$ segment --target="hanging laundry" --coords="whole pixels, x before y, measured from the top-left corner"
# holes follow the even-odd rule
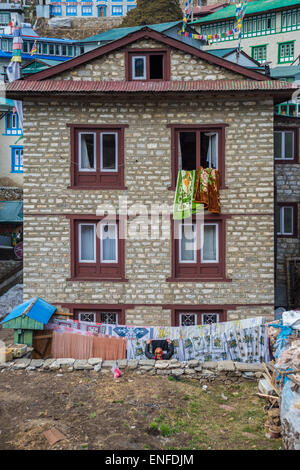
[[[194,203],[197,204],[203,204],[204,208],[208,210],[208,212],[216,214],[220,214],[219,186],[219,174],[218,170],[211,168],[204,169],[202,166],[198,172],[196,185]]]
[[[196,185],[197,171],[195,170],[188,171],[186,170],[180,170],[178,174],[177,183],[174,202],[173,215],[174,220],[180,220],[191,217],[192,215],[202,211],[204,209],[198,205],[194,201],[194,193]]]

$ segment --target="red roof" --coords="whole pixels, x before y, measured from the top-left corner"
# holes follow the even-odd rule
[[[228,3],[223,3],[225,2],[221,3],[217,3],[213,5],[199,6],[195,6],[193,9],[193,14],[197,16],[204,16],[214,12],[228,5]],[[191,9],[189,9],[188,12],[189,14],[191,11]]]
[[[38,81],[18,80],[6,85],[7,97],[40,94],[85,94],[83,95],[94,94],[123,93],[158,93],[215,92],[269,91],[273,92],[290,90],[291,93],[298,88],[294,83],[269,80],[264,81],[246,80],[212,80],[180,81],[159,81],[155,82],[147,81],[88,81],[58,80],[46,80]]]

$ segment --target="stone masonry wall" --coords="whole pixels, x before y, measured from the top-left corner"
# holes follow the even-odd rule
[[[55,77],[55,80],[67,79],[76,81],[81,80],[108,80],[125,81],[125,49],[116,51],[94,60],[86,64],[80,65]],[[182,80],[241,79],[243,76],[217,66],[210,64],[205,61],[178,50],[171,49],[171,80]],[[130,44],[128,48],[164,48],[165,44],[152,40],[145,40],[143,39]]]
[[[286,296],[286,259],[293,257],[300,257],[300,245],[299,241],[300,225],[300,162],[296,164],[275,164],[276,197],[276,202],[294,202],[298,203],[298,215],[297,228],[298,238],[291,238],[277,237],[277,248],[276,271],[276,282],[278,293],[278,304],[285,305],[284,301]],[[276,127],[287,126],[293,127],[296,125],[284,122],[276,122]]]
[[[200,98],[193,95],[193,100],[177,101],[149,98],[142,102],[132,100],[128,103],[111,98],[107,101],[28,101],[24,101],[24,203],[25,207],[24,228],[24,300],[34,296],[39,296],[52,303],[129,304],[141,304],[126,312],[126,321],[131,324],[170,325],[170,310],[163,310],[162,305],[212,305],[235,304],[237,308],[228,310],[228,319],[272,314],[274,293],[273,190],[273,100],[239,96],[239,100]],[[226,128],[226,189],[221,191],[221,213],[233,215],[226,222],[226,275],[233,282],[166,282],[171,275],[171,240],[125,240],[125,276],[128,282],[76,282],[67,280],[70,276],[70,223],[64,214],[95,214],[97,206],[105,203],[118,204],[118,196],[127,196],[129,208],[132,204],[166,203],[172,207],[174,192],[167,190],[171,182],[171,130],[165,126],[170,123],[195,124],[222,123],[230,125]],[[72,122],[86,124],[129,124],[125,131],[125,185],[128,191],[108,190],[71,190],[66,188],[70,185],[70,131],[65,125]]]

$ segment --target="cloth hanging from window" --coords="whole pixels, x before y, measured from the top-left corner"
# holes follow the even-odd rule
[[[88,152],[87,144],[86,139],[84,135],[82,135],[81,138],[81,167],[84,169],[92,169],[94,165],[92,163],[90,160]]]
[[[173,218],[176,220],[181,220],[190,217],[198,211],[202,210],[194,201],[194,194],[196,182],[197,174],[196,170],[187,171],[189,170],[180,170],[178,174],[177,183],[174,202],[173,213]]]
[[[204,208],[208,210],[211,213],[220,214],[219,186],[219,171],[215,169],[211,168],[205,169],[202,166],[198,172],[196,186],[195,191],[194,204],[203,204]]]

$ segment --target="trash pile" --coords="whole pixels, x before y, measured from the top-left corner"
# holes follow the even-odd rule
[[[275,320],[267,325],[267,334],[269,338],[273,357],[273,361],[265,366],[265,370],[264,379],[260,380],[259,385],[260,393],[258,395],[268,400],[268,404],[265,409],[268,415],[266,426],[269,429],[270,437],[279,437],[281,432],[285,448],[290,449],[300,449],[300,310],[284,311],[280,320]]]

